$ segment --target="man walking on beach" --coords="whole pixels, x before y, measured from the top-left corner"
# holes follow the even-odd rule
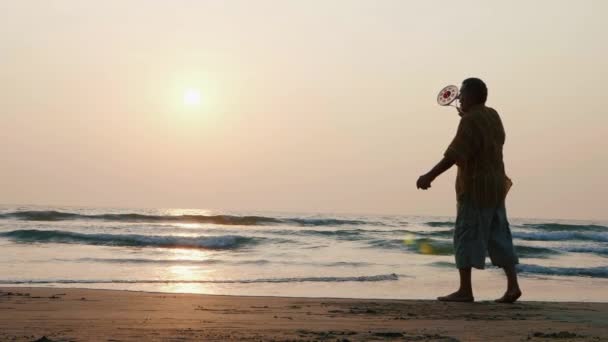
[[[515,265],[519,262],[514,250],[504,200],[512,183],[505,173],[502,150],[505,140],[505,133],[500,117],[494,109],[485,106],[487,95],[487,87],[481,79],[470,78],[463,81],[460,91],[460,105],[459,114],[461,118],[456,135],[444,154],[444,158],[429,172],[419,177],[417,181],[417,188],[425,190],[429,188],[434,179],[456,164],[458,168],[456,183],[457,203],[457,215],[454,233],[454,250],[456,262],[460,277],[460,288],[455,292],[437,299],[441,301],[466,302],[474,302],[471,280],[472,267],[484,269],[487,250],[493,265],[503,268],[507,278],[507,289],[504,295],[495,301],[503,303],[514,303],[521,295]]]

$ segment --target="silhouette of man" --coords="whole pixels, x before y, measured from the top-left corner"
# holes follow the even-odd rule
[[[437,299],[441,301],[466,302],[474,302],[471,280],[471,268],[484,269],[487,250],[493,265],[504,268],[507,279],[507,289],[503,296],[495,301],[503,303],[513,303],[523,294],[519,288],[515,266],[519,262],[514,250],[504,202],[508,191],[512,183],[506,175],[503,160],[503,147],[505,140],[505,133],[500,117],[494,109],[485,106],[487,95],[487,88],[483,81],[477,78],[470,78],[463,81],[461,86],[459,114],[461,118],[456,135],[444,154],[443,159],[431,170],[417,179],[417,188],[425,190],[429,188],[434,179],[456,164],[458,168],[456,183],[457,205],[457,215],[453,238],[455,258],[460,277],[460,288],[455,292]]]

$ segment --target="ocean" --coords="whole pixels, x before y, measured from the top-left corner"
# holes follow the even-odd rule
[[[0,211],[0,286],[47,286],[231,295],[428,299],[456,290],[458,284],[451,241],[454,217],[304,214],[245,212],[217,212],[205,210],[161,209],[121,209],[25,206],[1,206]],[[512,218],[510,222],[516,248],[521,263],[518,267],[525,300],[578,301],[608,302],[608,222],[525,219]],[[473,272],[475,297],[482,300],[501,297],[506,285],[502,271],[488,264],[486,270]]]

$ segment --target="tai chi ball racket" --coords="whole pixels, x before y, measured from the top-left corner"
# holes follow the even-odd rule
[[[459,98],[459,90],[457,86],[453,85],[448,85],[441,90],[437,96],[437,103],[442,106],[446,106],[450,105]]]

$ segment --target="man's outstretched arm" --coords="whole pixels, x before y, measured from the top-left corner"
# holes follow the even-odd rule
[[[431,187],[431,183],[440,175],[449,169],[455,164],[455,160],[452,159],[446,156],[444,156],[442,160],[434,167],[427,173],[419,177],[417,181],[417,188],[425,190]]]

